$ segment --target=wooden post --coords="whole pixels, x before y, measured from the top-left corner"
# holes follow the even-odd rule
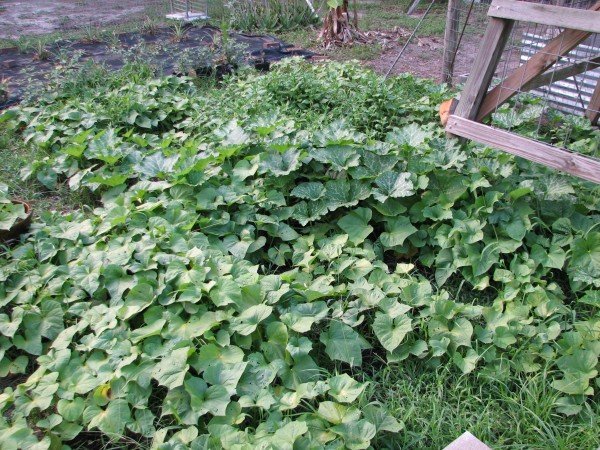
[[[600,79],[596,85],[595,89],[585,114],[589,119],[592,124],[597,125],[600,117]]]
[[[452,85],[453,69],[455,58],[455,54],[458,49],[458,41],[460,17],[460,9],[459,7],[462,0],[448,0],[448,4],[444,37],[444,48],[443,63],[442,82]]]
[[[463,90],[455,115],[468,119],[474,119],[477,115],[478,110],[490,84],[493,76],[514,24],[513,20],[505,19],[491,18],[489,22],[478,52],[472,66],[471,72]]]
[[[407,15],[412,15],[415,11],[419,5],[421,0],[413,0],[407,11]]]
[[[524,64],[519,67],[487,94],[481,104],[476,119],[481,121],[490,114],[500,105],[519,93],[522,87],[543,73],[560,59],[592,34],[588,29],[594,30],[599,26],[597,22],[600,4],[599,0],[588,10],[578,10],[569,12],[570,8],[554,7],[532,4],[520,1],[504,0],[506,1],[493,3],[488,15],[492,17],[498,15],[504,4],[512,5],[513,9],[507,8],[503,17],[519,17],[519,14],[525,14],[524,9],[530,14],[523,17],[536,23],[552,24],[557,25],[567,23],[572,20],[574,23],[573,27],[579,27],[580,29],[566,29],[550,41]],[[565,19],[563,10],[568,12]],[[537,11],[536,15],[533,11]]]
[[[600,22],[595,14],[590,14],[590,11],[600,11],[600,1],[598,1],[588,9],[583,9],[564,7],[540,3],[536,3],[519,0],[494,0],[488,12],[488,16],[492,17],[519,20],[526,20],[538,24],[591,32],[592,33],[600,33]]]

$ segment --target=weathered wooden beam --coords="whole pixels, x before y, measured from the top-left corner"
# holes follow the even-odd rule
[[[580,43],[592,34],[584,31],[567,29],[550,41],[540,51],[535,54],[524,64],[515,69],[508,77],[486,94],[482,102],[476,117],[476,121],[481,121],[505,102],[521,91],[523,86],[544,72],[557,62],[560,58],[568,53]],[[600,1],[594,6],[600,9]]]
[[[477,115],[478,110],[490,84],[493,76],[515,21],[503,19],[491,18],[489,22],[476,57],[473,63],[471,71],[462,93],[455,115],[469,119],[474,119]]]
[[[599,119],[600,115],[600,79],[596,85],[594,92],[591,98],[587,109],[585,115],[589,118],[590,122],[594,125],[598,124]]]
[[[588,71],[594,70],[600,66],[600,56],[581,61],[575,64],[558,69],[552,72],[548,72],[540,75],[524,85],[522,88],[523,91],[527,91],[536,89],[540,87],[548,85],[555,82],[561,81],[567,78],[575,76]]]
[[[519,136],[513,133],[499,129],[454,115],[451,115],[449,119],[445,130],[453,135],[463,137],[510,153],[544,165],[548,167],[568,173],[593,182],[600,184],[600,161],[560,148]]]
[[[593,12],[589,10],[565,7],[539,3],[532,3],[520,0],[493,0],[488,12],[488,16],[492,17],[515,20],[522,20],[539,24],[566,28],[596,33],[600,33],[600,12]],[[599,1],[596,5],[600,5]]]

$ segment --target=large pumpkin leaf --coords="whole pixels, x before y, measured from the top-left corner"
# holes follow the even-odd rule
[[[332,321],[327,330],[320,335],[320,340],[325,346],[326,352],[332,360],[338,360],[346,363],[352,366],[362,366],[362,350],[371,348],[370,344],[361,336],[357,332],[347,325],[339,321]]]

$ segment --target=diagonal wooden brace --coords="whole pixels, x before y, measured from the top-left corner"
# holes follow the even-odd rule
[[[481,121],[505,102],[522,90],[523,86],[530,82],[548,69],[553,65],[563,56],[567,54],[584,40],[590,36],[591,32],[570,29],[566,29],[553,39],[543,48],[528,60],[526,64],[522,65],[514,71],[498,85],[486,94],[482,102],[477,115],[476,120]],[[600,0],[590,8],[590,11],[600,11]]]
[[[595,89],[585,114],[593,125],[597,125],[600,117],[600,79],[596,85]]]

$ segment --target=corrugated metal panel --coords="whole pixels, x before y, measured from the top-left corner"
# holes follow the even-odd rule
[[[578,114],[583,114],[589,103],[596,84],[600,81],[600,67],[579,75],[553,83],[549,86],[545,86],[532,91],[531,93],[547,98],[550,104],[557,109],[566,112]],[[584,43],[580,45],[559,61],[554,67],[559,68],[600,55],[600,48],[590,39]],[[534,54],[544,47],[553,36],[549,34],[541,35],[526,32],[523,36],[520,59],[522,64],[529,60]]]

